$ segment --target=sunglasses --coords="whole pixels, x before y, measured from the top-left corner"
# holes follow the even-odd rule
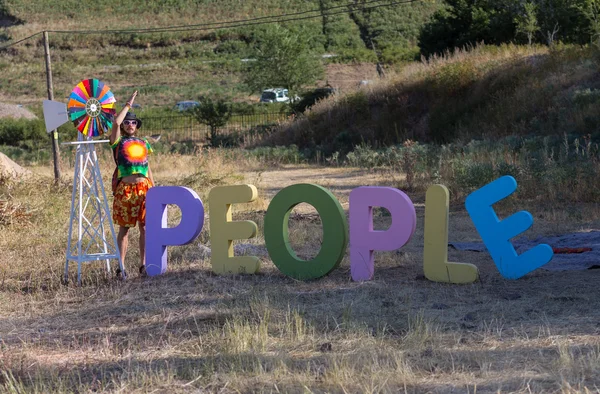
[[[124,120],[123,123],[125,126],[132,125],[137,125],[137,120]]]

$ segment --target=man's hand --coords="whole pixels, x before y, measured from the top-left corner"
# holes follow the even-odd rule
[[[138,93],[137,89],[131,96],[129,100],[126,102],[131,106],[132,106],[136,97]]]

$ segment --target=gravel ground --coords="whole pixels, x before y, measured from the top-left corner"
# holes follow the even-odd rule
[[[20,118],[31,119],[35,119],[38,117],[24,107],[20,107],[17,105],[4,103],[0,103],[0,118],[5,118],[10,117],[18,119]]]

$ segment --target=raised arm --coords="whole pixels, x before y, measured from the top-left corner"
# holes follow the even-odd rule
[[[115,119],[113,123],[111,135],[108,142],[112,145],[119,138],[121,133],[120,126],[127,113],[133,104],[136,97],[138,93],[137,89],[132,95],[123,108],[118,114]]]

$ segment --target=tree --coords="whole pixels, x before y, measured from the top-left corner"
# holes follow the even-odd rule
[[[514,18],[519,0],[445,0],[445,7],[435,13],[429,22],[423,26],[419,38],[419,46],[423,55],[439,54],[449,50],[475,45],[482,42],[489,44],[499,44],[511,41],[515,35]]]
[[[435,13],[431,20],[423,26],[419,39],[421,54],[427,56],[482,42],[489,44],[501,44],[513,41],[517,34],[525,34],[529,43],[546,41],[550,44],[557,42],[584,44],[590,42],[590,36],[598,43],[600,38],[600,0],[444,0],[444,7]]]
[[[515,18],[516,28],[517,33],[521,33],[527,36],[528,41],[528,45],[531,46],[534,34],[541,30],[539,26],[536,13],[537,13],[537,8],[536,4],[529,2],[525,3],[523,8],[523,12]]]
[[[575,5],[581,14],[587,21],[588,25],[586,30],[590,38],[590,42],[600,47],[600,0],[582,0],[581,4]]]
[[[256,61],[250,63],[244,79],[247,86],[254,92],[259,92],[266,88],[273,87],[287,88],[292,100],[302,88],[313,83],[323,75],[324,69],[320,59],[310,52],[307,40],[303,34],[293,34],[278,25],[272,25],[255,37]]]
[[[227,124],[232,114],[231,107],[223,100],[214,101],[209,98],[203,98],[199,105],[195,107],[191,110],[192,115],[194,116],[199,123],[209,126],[209,130],[207,133],[207,140],[211,146],[218,146],[220,141],[219,136],[219,129]]]

